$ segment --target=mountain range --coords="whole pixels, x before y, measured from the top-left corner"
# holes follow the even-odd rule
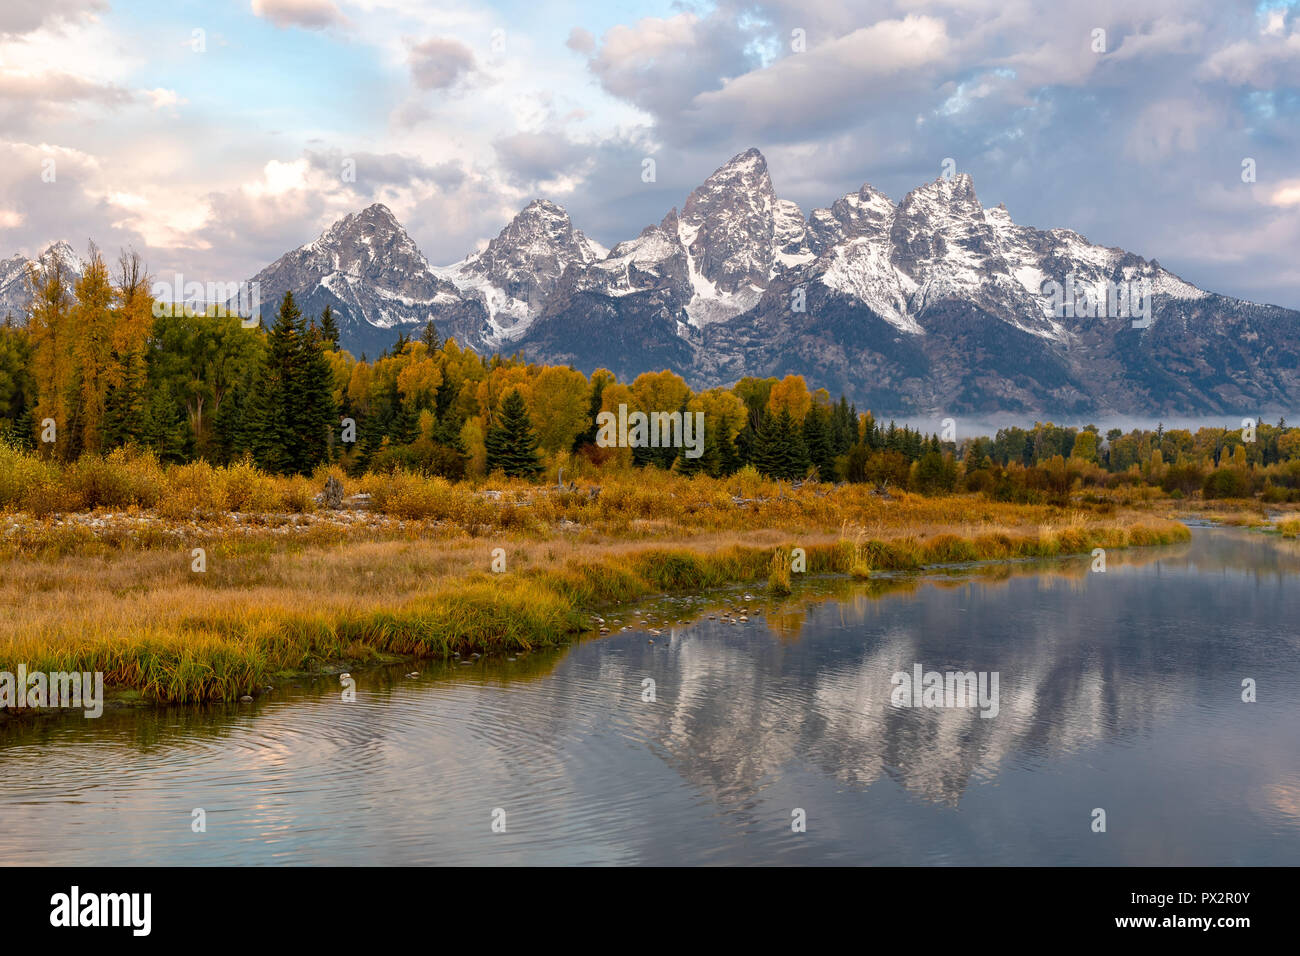
[[[560,205],[534,199],[482,250],[453,265],[432,267],[388,208],[378,203],[336,222],[320,236],[257,273],[264,317],[289,290],[309,315],[331,305],[340,324],[342,347],[374,357],[400,334],[417,335],[431,318],[442,334],[478,351],[522,352],[531,359],[592,371],[605,366],[625,381],[644,371],[672,368],[697,387],[729,384],[742,377],[797,374],[882,415],[1019,415],[1165,417],[1288,411],[1300,396],[1300,313],[1203,291],[1138,254],[1093,244],[1072,230],[1016,225],[1003,205],[985,209],[968,174],[947,175],[913,190],[897,203],[868,184],[805,216],[797,204],[777,197],[763,154],[751,148],[721,166],[661,221],[608,249],[582,235]],[[1044,292],[1065,285],[1145,291],[1142,319],[1106,306],[1074,315]],[[15,257],[0,263],[0,310],[4,298]]]

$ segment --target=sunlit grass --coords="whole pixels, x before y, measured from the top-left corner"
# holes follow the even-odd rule
[[[804,549],[808,573],[870,578],[876,572],[906,572],[933,565],[1004,561],[1186,540],[1183,525],[1119,509],[997,503],[972,495],[929,498],[900,492],[886,499],[862,485],[777,484],[747,469],[729,478],[683,477],[654,469],[581,475],[576,491],[506,480],[457,483],[403,473],[350,478],[326,468],[310,478],[271,477],[246,464],[162,467],[149,455],[119,452],[61,467],[0,447],[0,669],[103,671],[107,682],[166,702],[234,698],[274,682],[278,675],[396,655],[423,657],[510,652],[562,644],[590,626],[590,611],[664,592],[698,592],[728,584],[765,582],[776,596],[798,590],[792,549]],[[356,524],[333,522],[313,498],[330,474],[343,481],[346,495],[367,494],[376,514]],[[206,549],[207,571],[191,571],[193,547]],[[506,573],[491,572],[491,551],[506,550]]]

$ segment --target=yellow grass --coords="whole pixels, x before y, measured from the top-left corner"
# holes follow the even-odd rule
[[[207,550],[207,571],[194,572],[185,547],[111,551],[92,557],[18,557],[5,562],[0,597],[7,611],[0,623],[0,669],[103,671],[109,684],[132,687],[157,700],[229,699],[263,686],[285,671],[305,671],[326,662],[362,662],[380,654],[444,657],[452,653],[511,651],[561,643],[589,625],[582,612],[662,592],[703,590],[734,582],[759,581],[772,572],[774,556],[796,545],[768,529],[745,534],[715,533],[650,543],[611,539],[401,539],[268,547],[260,540],[217,542]],[[941,562],[1046,556],[1072,550],[1170,542],[1186,536],[1182,525],[1095,525],[1064,533],[1059,528],[1031,533],[903,534],[850,541],[825,533],[799,538],[811,573],[852,573],[867,555],[876,569],[906,570]],[[505,548],[506,573],[491,572],[492,548]]]
[[[777,485],[747,469],[729,479],[687,478],[654,470],[587,477],[575,491],[518,482],[458,483],[400,473],[351,479],[325,468],[311,478],[272,478],[247,465],[161,467],[150,456],[120,452],[62,467],[0,448],[0,670],[104,671],[106,682],[162,700],[230,699],[264,686],[280,675],[341,663],[353,666],[382,654],[442,657],[458,652],[505,652],[563,643],[590,626],[590,611],[657,593],[704,590],[730,583],[767,581],[776,595],[798,588],[790,565],[793,547],[805,550],[808,572],[869,577],[873,571],[911,571],[928,565],[1011,560],[1185,540],[1183,525],[1107,506],[1089,510],[996,503],[977,497],[874,496],[866,486]],[[328,473],[344,480],[345,494],[371,494],[373,514],[324,512],[313,501]],[[192,548],[206,549],[206,572],[192,571]],[[506,572],[491,570],[493,548],[505,549]]]

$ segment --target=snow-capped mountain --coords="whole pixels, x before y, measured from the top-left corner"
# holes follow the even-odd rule
[[[335,314],[343,342],[354,351],[374,355],[392,345],[398,333],[417,334],[433,318],[443,334],[452,334],[463,340],[479,341],[488,315],[479,302],[463,295],[453,283],[435,274],[412,239],[385,205],[377,203],[335,222],[320,237],[285,255],[252,278],[257,284],[264,324],[270,326],[285,292],[292,291],[299,308],[308,316],[318,316],[328,303]]]
[[[50,244],[34,261],[20,254],[0,261],[0,322],[9,316],[18,324],[25,324],[29,314],[32,297],[28,278],[30,266],[34,265],[44,274],[57,262],[62,268],[69,294],[84,271],[82,262],[68,242],[60,240]]]
[[[524,350],[532,359],[573,364],[587,373],[603,365],[626,379],[649,369],[674,368],[698,387],[729,383],[743,376],[798,373],[881,414],[1084,413],[1204,414],[1285,409],[1300,395],[1300,313],[1207,293],[1136,254],[1091,243],[1068,229],[1042,230],[1014,223],[1004,205],[985,209],[968,174],[943,177],[915,189],[897,203],[869,184],[804,217],[797,204],[778,198],[762,154],[751,148],[723,164],[660,222],[606,251],[577,230],[562,207],[542,199],[532,201],[482,250],[453,265],[431,268],[386,207],[377,205],[341,220],[320,237],[259,273],[264,314],[286,289],[293,289],[305,311],[318,312],[328,300],[339,315],[345,348],[375,353],[403,331],[413,334],[432,317],[442,332],[477,350]],[[1093,289],[1099,282],[1122,292],[1096,312],[1063,310],[1053,286]],[[1150,291],[1145,318],[1113,311],[1117,302],[1138,306],[1129,289]]]
[[[537,314],[570,265],[584,267],[604,258],[609,251],[573,228],[566,210],[548,200],[536,199],[520,212],[483,250],[451,266],[435,269],[435,273],[451,282],[467,297],[481,302],[488,314],[490,325],[485,337],[493,341],[502,341],[522,333]]]

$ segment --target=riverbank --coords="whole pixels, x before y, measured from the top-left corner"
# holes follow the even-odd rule
[[[512,653],[567,643],[583,632],[598,632],[601,609],[657,594],[693,592],[735,583],[765,587],[776,552],[803,548],[807,573],[858,574],[875,571],[913,571],[929,565],[1044,557],[1187,540],[1188,531],[1179,523],[1117,508],[1106,512],[995,504],[973,497],[876,499],[864,494],[859,507],[825,505],[833,490],[823,486],[773,503],[786,517],[737,529],[696,530],[677,521],[617,520],[585,526],[565,518],[509,531],[449,520],[342,519],[318,512],[307,521],[205,519],[169,524],[148,513],[129,512],[125,521],[157,524],[157,534],[130,535],[117,514],[81,520],[0,516],[4,572],[0,587],[0,670],[103,672],[107,686],[138,692],[144,699],[175,702],[237,699],[290,676],[392,658]],[[26,521],[64,521],[44,539]]]

